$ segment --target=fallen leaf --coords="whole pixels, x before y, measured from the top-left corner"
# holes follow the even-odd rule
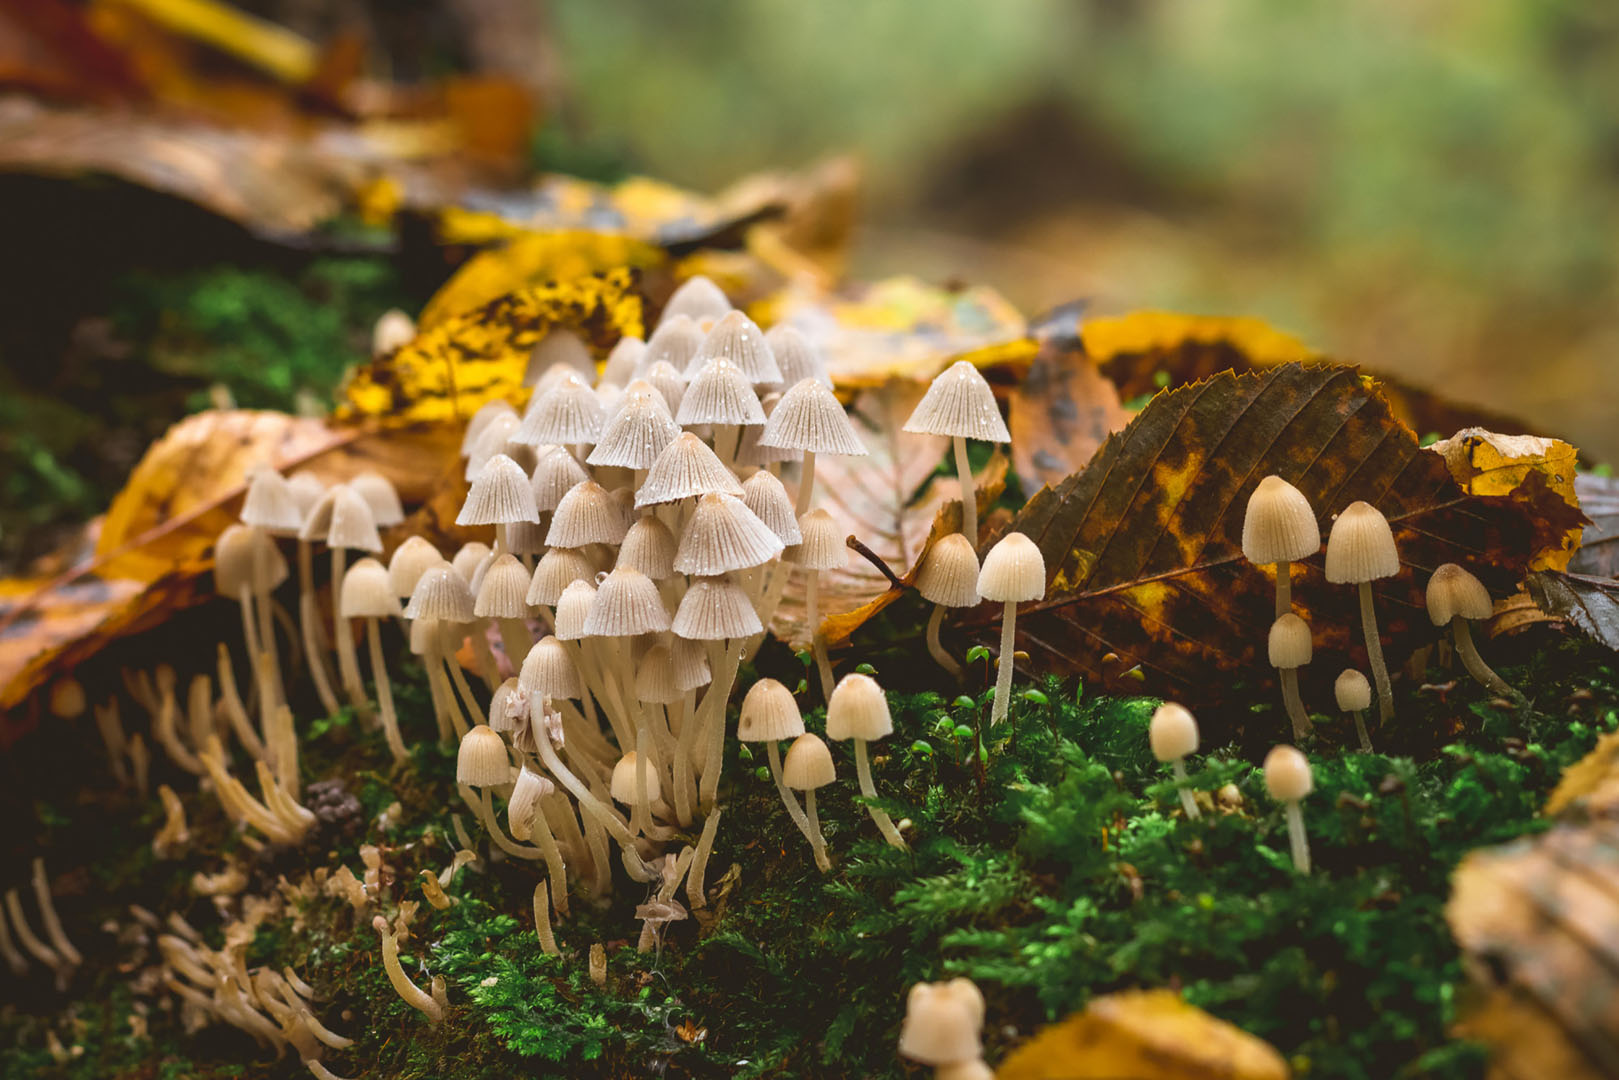
[[[1544,810],[1547,816],[1561,815],[1579,802],[1587,812],[1607,816],[1619,808],[1619,731],[1599,737],[1596,746],[1583,758],[1565,769],[1556,787],[1548,798]]]
[[[1431,445],[1430,449],[1444,458],[1456,482],[1463,490],[1475,495],[1513,497],[1526,490],[1524,482],[1530,470],[1540,473],[1546,484],[1576,510],[1581,506],[1575,487],[1577,450],[1562,440],[1529,435],[1504,435],[1472,426]],[[1573,553],[1580,546],[1583,524],[1573,525],[1557,549],[1539,553],[1529,568],[1565,570]]]
[[[1527,591],[1541,610],[1567,620],[1585,635],[1611,649],[1619,650],[1619,582],[1611,578],[1602,578],[1551,571],[1533,573],[1526,581]]]
[[[1121,405],[1117,387],[1102,374],[1074,334],[1058,332],[1044,336],[1026,375],[1010,390],[1009,421],[1014,468],[1027,491],[1044,484],[1055,484],[1086,464],[1109,435],[1126,427],[1132,414]]]
[[[313,78],[319,62],[319,51],[313,42],[286,28],[212,0],[101,0],[103,6],[123,7],[139,13],[170,32],[209,46],[289,84],[302,84]]]
[[[1599,577],[1619,577],[1619,479],[1587,473],[1576,475],[1575,488],[1582,509],[1591,520],[1582,537],[1580,547],[1567,568],[1571,572]]]
[[[1085,1010],[1047,1027],[1007,1057],[994,1071],[999,1080],[1274,1080],[1285,1080],[1291,1074],[1281,1054],[1266,1042],[1183,1001],[1178,994],[1168,990],[1124,991],[1094,999]]]

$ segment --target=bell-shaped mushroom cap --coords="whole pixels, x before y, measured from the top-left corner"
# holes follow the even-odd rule
[[[531,605],[553,606],[558,603],[563,592],[571,583],[578,581],[593,582],[595,570],[580,551],[564,548],[550,548],[538,561],[525,601]]]
[[[646,344],[641,338],[634,336],[624,336],[609,353],[599,380],[601,384],[625,387],[634,380],[636,371],[646,350]]]
[[[824,361],[818,350],[809,342],[797,328],[786,324],[778,324],[767,332],[765,339],[770,346],[782,377],[781,384],[790,387],[805,379],[815,379],[831,390],[832,382]]]
[[[908,432],[961,437],[992,442],[1009,442],[1010,436],[988,382],[970,361],[962,360],[956,362],[934,379],[902,429]]]
[[[1371,701],[1371,687],[1366,677],[1355,668],[1347,668],[1335,679],[1334,690],[1336,702],[1341,711],[1352,712],[1369,708]]]
[[[513,422],[511,430],[515,430],[520,417],[515,408],[503,398],[494,398],[481,405],[468,420],[460,448],[461,457],[468,457],[487,426],[499,416],[510,417]]]
[[[754,387],[740,367],[724,359],[714,359],[697,371],[687,387],[675,417],[680,425],[719,424],[731,425],[764,424],[767,419]]]
[[[506,524],[505,549],[515,555],[530,555],[539,554],[546,550],[545,538],[548,528],[540,522],[511,522]]]
[[[598,586],[584,625],[585,635],[591,637],[627,637],[670,629],[670,618],[655,582],[637,570],[626,568],[617,568],[605,575]]]
[[[482,574],[475,598],[474,613],[479,617],[518,619],[526,618],[529,614],[526,597],[530,582],[530,575],[526,567],[513,555],[504,552],[494,558]]]
[[[636,496],[635,507],[640,508],[718,492],[742,496],[742,487],[736,477],[698,436],[686,431],[668,445],[653,464]]]
[[[389,354],[412,340],[416,335],[416,326],[414,320],[405,312],[397,308],[393,308],[384,312],[373,325],[372,344],[372,356],[377,357]]]
[[[301,528],[304,518],[303,510],[288,481],[272,468],[258,468],[251,473],[240,517],[244,524],[260,528],[272,534],[296,536]]]
[[[722,359],[739,368],[748,382],[754,385],[778,385],[783,377],[762,331],[745,313],[733,310],[723,315],[705,337],[701,346],[688,364],[685,373],[690,380],[714,360]]]
[[[374,522],[380,527],[390,527],[401,523],[406,519],[398,492],[388,479],[375,471],[365,471],[354,476],[348,482],[349,486],[363,498],[371,510]]]
[[[1302,492],[1279,476],[1271,475],[1264,478],[1256,488],[1246,507],[1242,535],[1242,548],[1245,559],[1256,565],[1298,561],[1315,554],[1321,546],[1319,529],[1314,512]]]
[[[593,480],[579,482],[564,496],[553,512],[547,543],[551,547],[576,548],[595,543],[617,545],[623,540],[630,523],[624,508],[607,490]]]
[[[290,490],[297,503],[301,515],[306,518],[324,494],[327,485],[311,472],[303,472],[292,475],[287,482]]]
[[[639,377],[660,394],[672,417],[678,410],[684,397],[686,383],[680,372],[671,364],[665,361],[658,361],[647,368]]]
[[[761,565],[782,553],[784,546],[780,538],[736,496],[715,493],[703,496],[683,531],[673,565],[679,573],[710,576]]]
[[[398,618],[401,613],[400,604],[391,587],[388,570],[377,559],[367,557],[357,561],[345,571],[342,582],[339,606],[342,617]]]
[[[409,622],[409,648],[413,655],[422,656],[437,648],[445,636],[442,624],[433,619],[416,619]]]
[[[981,598],[978,591],[979,563],[973,546],[963,534],[953,532],[940,537],[929,547],[918,570],[916,584],[921,595],[930,602],[946,607],[969,607],[978,605]]]
[[[500,735],[485,724],[477,724],[461,737],[457,759],[457,782],[475,787],[490,787],[503,785],[511,781],[511,770],[506,746]]]
[[[761,403],[767,418],[766,425],[746,425],[741,428],[734,462],[740,466],[764,466],[774,463],[790,461],[802,461],[804,454],[802,450],[762,445],[760,440],[782,396],[777,393],[769,393],[761,397]]]
[[[594,600],[596,589],[589,581],[576,581],[569,584],[558,599],[555,612],[555,625],[556,637],[563,641],[577,640],[587,636],[585,628]]]
[[[429,569],[444,563],[443,555],[428,541],[421,536],[412,536],[405,539],[395,551],[388,564],[390,584],[396,597],[407,598],[411,596],[421,576]]]
[[[982,1010],[975,1011],[971,999],[950,983],[939,984],[917,983],[910,991],[898,1046],[900,1054],[915,1061],[936,1066],[946,1066],[979,1060],[982,1054],[980,1032],[982,1025]]]
[[[465,624],[475,620],[473,595],[467,582],[449,565],[426,570],[419,580],[404,611],[404,617],[408,619],[430,619],[449,624]]]
[[[1472,620],[1489,618],[1493,612],[1493,605],[1487,590],[1479,579],[1457,564],[1449,563],[1437,567],[1426,586],[1426,606],[1431,620],[1435,626],[1446,626],[1456,617]]]
[[[654,516],[647,514],[637,518],[628,531],[620,547],[615,566],[636,569],[656,582],[673,576],[676,541],[669,528]]]
[[[328,547],[365,551],[375,553],[382,551],[383,545],[368,504],[361,496],[346,485],[338,485],[332,489],[334,499],[331,505],[330,526],[325,537]]]
[[[1310,628],[1303,618],[1292,612],[1286,612],[1272,623],[1268,639],[1268,654],[1270,662],[1276,669],[1293,669],[1307,665],[1312,657],[1312,642]]]
[[[507,816],[509,830],[514,838],[525,842],[530,838],[534,816],[539,810],[541,801],[555,792],[555,786],[550,780],[534,770],[525,766],[520,769],[510,797],[507,802]]]
[[[684,383],[686,370],[702,345],[704,333],[690,316],[677,315],[664,318],[648,341],[637,374],[645,378],[654,366],[660,363],[667,363]]]
[[[836,772],[830,751],[824,742],[812,732],[797,736],[788,750],[783,763],[782,778],[786,786],[795,790],[814,790],[835,782]]]
[[[221,532],[215,543],[214,564],[216,591],[235,600],[244,585],[255,591],[269,591],[279,586],[288,576],[287,564],[274,543],[263,530],[247,525],[233,524]]]
[[[539,522],[539,513],[529,477],[517,463],[504,454],[495,454],[472,480],[468,494],[455,523],[464,526],[508,523],[516,521]]]
[[[712,672],[706,649],[701,642],[676,636],[670,643],[670,651],[677,686],[684,692],[692,691],[707,685],[712,682]]]
[[[636,666],[634,685],[635,696],[638,700],[658,704],[670,704],[680,700],[683,693],[676,680],[673,661],[669,645],[657,644],[648,649]]]
[[[477,575],[477,570],[492,553],[490,546],[480,541],[469,541],[460,547],[450,561],[454,569],[469,585]]]
[[[517,416],[503,412],[494,415],[484,426],[468,452],[466,465],[463,471],[463,478],[469,482],[474,479],[487,461],[497,453],[507,453],[516,444],[513,440],[520,426],[520,421]]]
[[[746,694],[741,705],[737,734],[739,740],[745,742],[775,742],[796,738],[805,732],[802,716],[791,691],[783,683],[771,678],[763,678],[756,681]]]
[[[731,310],[732,306],[723,291],[710,279],[703,275],[696,275],[680,285],[671,295],[660,317],[660,328],[678,317],[686,317],[695,323],[707,320],[718,320]]]
[[[567,329],[553,329],[536,344],[530,355],[523,379],[524,385],[538,388],[549,372],[560,367],[582,376],[595,376],[594,360],[588,348],[578,335]]]
[[[306,542],[317,543],[324,543],[330,530],[332,514],[339,491],[344,485],[338,484],[324,489],[314,504],[306,513],[298,533],[298,538]]]
[[[578,484],[590,478],[583,466],[563,446],[538,447],[531,479],[531,484],[537,507],[541,512],[554,510],[563,497]]]
[[[985,556],[979,576],[978,590],[984,598],[998,602],[1026,602],[1042,599],[1046,585],[1046,570],[1042,553],[1032,540],[1020,532],[1008,532]]]
[[[893,726],[886,695],[876,680],[864,674],[854,673],[845,676],[837,683],[828,701],[826,717],[826,737],[838,741],[854,738],[875,741],[892,734]]]
[[[1167,762],[1183,758],[1195,752],[1199,744],[1199,730],[1192,713],[1179,704],[1167,702],[1155,709],[1150,722],[1149,731],[1149,743],[1155,758],[1161,762]]]
[[[509,733],[517,730],[522,719],[521,710],[526,707],[527,698],[519,692],[518,678],[508,677],[492,693],[489,708],[489,726],[496,732]]]
[[[603,404],[586,381],[578,376],[570,373],[559,379],[555,385],[542,393],[538,390],[513,440],[531,445],[593,443],[601,431],[606,418]]]
[[[828,570],[841,568],[847,563],[848,551],[844,532],[825,509],[814,509],[801,516],[798,521],[801,535],[800,543],[783,552],[784,561],[813,570]]]
[[[785,544],[798,545],[802,540],[802,533],[795,515],[793,503],[780,480],[769,471],[761,470],[756,472],[743,483],[742,502],[760,521]]]
[[[842,406],[827,386],[812,378],[806,378],[790,387],[769,417],[759,441],[763,445],[820,453],[864,456],[867,452]]]
[[[1325,574],[1329,582],[1357,584],[1393,576],[1399,573],[1400,563],[1390,524],[1382,513],[1369,503],[1358,501],[1351,504],[1337,516],[1330,529],[1325,553]]]
[[[583,691],[582,681],[567,647],[554,636],[548,635],[532,646],[523,660],[518,678],[519,685],[533,697],[572,700],[580,698]]]
[[[587,458],[588,463],[594,466],[615,466],[634,469],[648,469],[667,445],[680,435],[680,427],[671,417],[661,394],[648,383],[639,382],[626,392],[621,406],[604,427],[597,443]]]
[[[762,631],[762,624],[746,592],[725,578],[707,578],[694,581],[682,599],[672,624],[673,632],[680,637],[698,641],[743,638]]]
[[[611,774],[610,793],[615,801],[626,804],[636,802],[638,755],[633,750],[624,754],[615,765]],[[658,769],[651,767],[650,762],[646,772],[646,794],[649,801],[656,800],[662,796]]]
[[[1308,761],[1304,754],[1290,745],[1282,744],[1273,747],[1264,760],[1263,766],[1265,785],[1272,798],[1280,802],[1295,802],[1309,795],[1313,789],[1313,774]]]

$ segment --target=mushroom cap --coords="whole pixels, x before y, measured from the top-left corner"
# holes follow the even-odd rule
[[[674,561],[677,547],[674,535],[664,523],[650,513],[638,517],[627,532],[618,552],[616,566],[636,569],[656,581],[665,580],[674,574]]]
[[[696,371],[686,388],[675,418],[683,426],[707,424],[741,425],[766,423],[766,417],[752,382],[741,367],[723,358],[715,358]]]
[[[513,441],[522,421],[517,416],[500,413],[493,416],[484,426],[468,452],[466,465],[463,471],[463,478],[470,482],[495,453],[506,453],[510,456],[513,447],[525,445]]]
[[[735,310],[730,310],[721,315],[689,362],[685,372],[689,379],[712,361],[722,359],[738,367],[752,385],[778,385],[783,377],[763,332],[745,313]]]
[[[1361,583],[1394,576],[1399,573],[1400,564],[1390,524],[1382,513],[1369,503],[1357,500],[1339,514],[1331,526],[1326,546],[1325,561],[1325,576],[1330,583]]]
[[[764,466],[774,463],[803,460],[804,452],[800,450],[763,445],[760,440],[768,425],[769,421],[781,399],[781,395],[773,392],[761,396],[761,404],[767,418],[766,425],[746,425],[741,428],[735,456],[735,464],[739,466]]]
[[[741,485],[736,477],[698,436],[690,432],[684,432],[668,445],[653,464],[636,496],[635,507],[640,508],[718,492],[739,496],[743,494]]]
[[[670,618],[656,583],[638,570],[622,566],[606,574],[598,586],[584,625],[584,634],[589,637],[627,637],[670,629]]]
[[[382,543],[369,508],[364,499],[346,485],[340,483],[328,489],[310,512],[298,534],[302,540],[323,541],[331,548],[354,549],[375,553],[382,551]]]
[[[456,519],[456,524],[462,526],[500,524],[517,521],[538,523],[539,513],[529,476],[520,465],[504,453],[497,453],[490,458],[472,480],[468,494]]]
[[[768,471],[761,469],[748,478],[743,484],[742,503],[786,545],[797,545],[803,540],[792,502],[779,478]]]
[[[744,742],[775,742],[800,736],[805,732],[802,716],[792,693],[783,683],[771,678],[761,678],[750,687],[741,704],[736,738]]]
[[[782,385],[790,387],[807,378],[813,378],[831,389],[833,385],[824,360],[820,353],[796,327],[786,324],[776,324],[765,336],[780,369]]]
[[[457,759],[457,782],[475,787],[490,787],[503,785],[511,781],[511,770],[506,745],[500,735],[485,724],[478,724],[470,729],[460,740]]]
[[[570,329],[555,328],[546,333],[532,349],[522,381],[524,385],[535,387],[537,392],[549,385],[558,372],[594,377],[595,369],[593,357],[583,340]]]
[[[737,497],[722,493],[711,493],[701,497],[694,513],[685,525],[673,563],[674,570],[688,575],[711,576],[761,565],[781,554],[784,548],[782,540]]]
[[[764,446],[843,455],[866,455],[867,451],[843,407],[828,386],[813,378],[804,378],[788,389],[767,420],[759,441]]]
[[[269,591],[279,586],[288,576],[288,567],[279,550],[266,532],[252,526],[234,523],[221,532],[215,543],[214,564],[216,591],[236,600],[243,584],[256,591]]]
[[[525,600],[531,605],[555,606],[565,590],[571,584],[578,581],[593,582],[595,572],[593,567],[581,552],[567,548],[549,548],[538,562]]]
[[[389,561],[388,566],[391,587],[397,597],[406,598],[411,596],[422,574],[445,561],[441,553],[424,537],[412,536],[405,539],[394,552]]]
[[[1313,775],[1309,762],[1303,753],[1289,745],[1281,744],[1272,748],[1266,756],[1263,766],[1265,785],[1272,798],[1281,802],[1295,802],[1309,795],[1313,789]]]
[[[516,731],[522,718],[519,707],[513,702],[513,695],[518,693],[519,686],[517,677],[508,677],[492,693],[488,711],[490,727],[497,732],[506,733]]]
[[[901,1029],[898,1048],[901,1055],[921,1063],[938,1066],[959,1064],[979,1060],[982,1054],[980,1031],[982,1026],[982,1010],[952,979],[951,983],[917,983],[908,993],[906,1014]]]
[[[563,591],[558,600],[555,611],[555,636],[563,641],[576,640],[586,637],[585,626],[594,600],[595,588],[591,582],[582,580],[570,583]]]
[[[478,569],[492,554],[491,547],[480,541],[469,541],[460,547],[450,561],[453,568],[470,586],[477,574]]]
[[[639,758],[635,750],[631,750],[623,755],[614,766],[610,782],[610,793],[613,800],[626,804],[634,803],[636,796],[636,775]],[[662,795],[658,769],[649,762],[646,772],[646,794],[649,802],[659,799]]]
[[[1286,612],[1272,623],[1268,638],[1268,657],[1272,666],[1278,669],[1294,669],[1307,665],[1312,658],[1313,648],[1310,627],[1304,619],[1295,613]]]
[[[606,411],[601,401],[587,382],[577,374],[568,373],[543,392],[536,387],[535,397],[512,440],[526,445],[594,443],[606,421]]]
[[[849,739],[880,740],[893,732],[893,724],[886,695],[876,680],[865,674],[853,673],[843,677],[834,688],[827,705],[825,730],[828,739],[839,741]]]
[[[660,394],[672,417],[678,410],[684,398],[686,382],[678,369],[667,361],[659,361],[647,367],[639,377]]]
[[[411,341],[416,335],[416,324],[409,314],[397,308],[391,308],[378,317],[373,326],[372,341],[372,356],[379,357],[391,353]]]
[[[609,353],[600,377],[600,383],[627,386],[635,377],[635,373],[646,350],[646,343],[638,336],[626,335],[617,342]]]
[[[530,614],[526,596],[532,578],[526,567],[512,554],[504,552],[494,558],[483,572],[475,597],[474,612],[476,616],[512,619],[525,619]]]
[[[392,482],[376,471],[364,471],[351,478],[348,482],[349,486],[365,500],[370,508],[376,525],[380,527],[390,527],[401,523],[406,519],[399,495]]]
[[[469,585],[450,565],[431,568],[422,574],[404,611],[404,617],[408,619],[428,619],[451,624],[463,624],[475,621],[474,598]]]
[[[680,285],[671,295],[660,317],[660,328],[678,317],[684,317],[694,323],[709,320],[717,320],[731,310],[732,306],[723,291],[709,278],[703,275],[695,275]]]
[[[289,482],[279,473],[269,467],[252,470],[239,519],[245,524],[260,528],[272,534],[296,536],[301,528],[304,518],[303,509]]]
[[[1199,730],[1193,714],[1179,704],[1167,702],[1157,708],[1151,718],[1149,729],[1149,741],[1154,757],[1162,763],[1183,758],[1195,752],[1199,744]]]
[[[708,685],[712,680],[712,672],[706,649],[700,641],[675,636],[669,645],[676,683],[683,692],[688,692]]]
[[[800,543],[783,552],[784,561],[815,571],[839,569],[847,564],[848,550],[843,530],[825,509],[818,508],[805,513],[798,520],[801,537]]]
[[[813,790],[833,783],[836,778],[836,770],[830,751],[825,743],[815,734],[807,732],[796,737],[788,750],[783,763],[782,778],[786,786],[795,790]]]
[[[579,548],[594,543],[616,546],[622,542],[630,525],[629,517],[621,503],[595,480],[585,480],[574,486],[562,499],[554,510],[546,540],[549,547]]]
[[[539,811],[541,801],[555,792],[555,786],[550,780],[534,770],[525,766],[519,770],[510,798],[507,802],[507,815],[509,830],[515,839],[525,841],[529,839],[535,814]]]
[[[1044,596],[1046,585],[1046,569],[1042,553],[1030,538],[1020,532],[1009,532],[991,548],[984,558],[978,581],[978,591],[985,599],[1005,603],[1018,603],[1039,600]]]
[[[325,492],[327,486],[318,476],[309,472],[294,473],[287,481],[289,488],[297,502],[302,515],[306,517]]]
[[[977,606],[981,599],[978,589],[980,570],[977,554],[971,542],[961,533],[949,533],[939,538],[929,547],[918,570],[916,584],[921,595],[930,602],[952,608]]]
[[[518,685],[528,692],[533,699],[548,698],[555,700],[576,700],[582,696],[583,686],[579,673],[566,646],[554,636],[548,635],[532,646],[523,660],[518,677]]]
[[[401,615],[400,604],[391,587],[388,569],[376,559],[367,557],[357,561],[345,571],[342,582],[339,606],[342,617],[395,618]]]
[[[961,437],[992,442],[1010,442],[1010,435],[990,387],[981,372],[969,361],[959,360],[935,378],[902,428],[908,432]]]
[[[469,457],[474,446],[489,423],[499,416],[509,416],[514,422],[513,431],[520,417],[515,408],[503,398],[492,398],[479,407],[468,420],[460,448],[461,457]]]
[[[636,469],[649,468],[665,447],[680,434],[680,427],[671,416],[662,395],[649,384],[642,382],[627,390],[619,408],[606,423],[596,444],[586,460],[593,466],[613,466]]]
[[[679,701],[683,692],[677,682],[670,647],[661,643],[653,646],[645,652],[636,666],[634,685],[635,697],[641,701],[667,705]]]
[[[705,335],[696,321],[687,315],[677,314],[673,316],[666,315],[648,341],[637,374],[646,378],[652,367],[660,363],[668,364],[684,384],[686,370],[702,344]]]
[[[719,640],[748,637],[764,629],[746,592],[726,578],[699,578],[693,582],[682,599],[672,623],[673,633],[682,638],[698,641]]]
[[[1456,617],[1472,620],[1489,618],[1493,612],[1493,604],[1486,588],[1478,578],[1457,564],[1447,563],[1436,568],[1426,587],[1426,607],[1431,620],[1435,626],[1446,626]]]
[[[1241,545],[1245,559],[1256,565],[1298,561],[1315,554],[1321,547],[1319,527],[1314,512],[1302,492],[1274,473],[1262,479],[1247,503],[1243,524]]]
[[[580,483],[590,478],[589,474],[570,452],[561,446],[553,445],[538,447],[536,454],[536,462],[531,474],[531,485],[537,509],[542,512],[554,510],[566,494]]]
[[[1358,669],[1347,668],[1335,679],[1334,690],[1336,702],[1340,711],[1353,712],[1368,708],[1371,703],[1372,691],[1369,681]]]

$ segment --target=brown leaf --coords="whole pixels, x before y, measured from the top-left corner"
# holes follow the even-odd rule
[[[1602,578],[1550,571],[1531,574],[1526,583],[1527,590],[1541,610],[1567,620],[1588,637],[1612,649],[1619,650],[1619,582],[1611,578]]]
[[[1575,489],[1582,509],[1591,520],[1583,534],[1580,547],[1567,568],[1570,572],[1599,577],[1619,577],[1619,478],[1583,473],[1576,476]]]
[[[1117,387],[1097,369],[1075,336],[1062,334],[1045,337],[1026,375],[1010,391],[1009,422],[1014,468],[1027,491],[1044,484],[1055,484],[1085,465],[1110,434],[1125,428],[1132,415],[1121,404]]]
[[[1548,798],[1544,813],[1550,817],[1561,814],[1577,803],[1583,803],[1586,811],[1610,817],[1619,806],[1619,733],[1610,733],[1600,737],[1594,749],[1579,761],[1565,769],[1556,787]]]
[[[1573,446],[1561,440],[1529,435],[1505,435],[1472,426],[1428,447],[1445,459],[1457,484],[1470,494],[1516,498],[1527,491],[1524,481],[1530,471],[1539,472],[1547,487],[1556,492],[1570,507],[1580,508],[1575,486],[1577,452]],[[1531,563],[1531,569],[1565,570],[1573,553],[1580,543],[1583,524],[1574,523],[1557,548],[1539,554]]]

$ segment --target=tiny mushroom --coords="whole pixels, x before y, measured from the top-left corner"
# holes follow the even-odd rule
[[[1355,723],[1361,751],[1368,752],[1372,749],[1364,718],[1364,711],[1369,707],[1372,693],[1370,683],[1361,672],[1353,668],[1347,668],[1335,679],[1334,690],[1336,703],[1341,711],[1352,714]]]
[[[342,618],[365,618],[370,660],[386,742],[396,764],[404,762],[409,756],[403,742],[394,705],[390,678],[385,663],[378,623],[378,618],[397,619],[401,612],[400,604],[391,587],[388,570],[376,559],[368,557],[355,562],[342,579],[339,603]]]
[[[1387,725],[1393,715],[1392,689],[1383,655],[1373,602],[1372,581],[1397,575],[1401,567],[1390,524],[1383,514],[1369,503],[1358,501],[1351,504],[1337,516],[1330,530],[1325,553],[1325,577],[1333,584],[1354,584],[1358,586],[1361,619],[1365,644],[1378,695],[1380,723]]]
[[[1012,531],[1002,538],[986,555],[978,579],[978,591],[984,598],[1004,604],[998,670],[991,720],[992,726],[1004,720],[1008,712],[1014,657],[1016,610],[1018,603],[1039,600],[1045,595],[1046,570],[1041,550],[1024,534]]]
[[[1149,725],[1149,741],[1152,752],[1158,761],[1170,763],[1182,805],[1188,819],[1198,819],[1200,813],[1191,791],[1186,785],[1187,780],[1184,759],[1197,750],[1199,742],[1198,726],[1191,712],[1179,704],[1166,702],[1154,711]]]
[[[1291,564],[1315,554],[1321,546],[1319,527],[1314,512],[1302,492],[1279,476],[1269,475],[1262,479],[1248,501],[1243,522],[1241,545],[1244,557],[1257,566],[1273,565],[1275,569],[1275,616],[1280,616],[1291,611]]]
[[[1314,726],[1301,700],[1297,680],[1297,669],[1310,663],[1313,651],[1310,627],[1299,615],[1289,611],[1277,618],[1272,625],[1268,638],[1268,655],[1270,663],[1278,670],[1285,707],[1291,721],[1295,738],[1301,741],[1314,732]]]
[[[1469,674],[1480,684],[1496,694],[1520,704],[1524,702],[1524,696],[1494,672],[1479,654],[1471,634],[1471,620],[1489,618],[1493,612],[1493,604],[1485,587],[1478,578],[1457,564],[1447,563],[1437,568],[1429,580],[1425,596],[1427,610],[1433,624],[1438,627],[1450,626],[1456,647]]]
[[[969,979],[957,978],[944,983],[917,983],[909,991],[905,1016],[901,1029],[898,1048],[901,1055],[921,1063],[934,1066],[941,1071],[982,1061],[981,1031],[984,1018],[984,1002],[981,992]]]
[[[884,738],[893,732],[893,725],[886,695],[879,684],[867,674],[853,673],[841,679],[828,699],[826,718],[826,736],[835,741],[853,739],[858,781],[862,795],[868,800],[867,810],[885,840],[894,847],[903,850],[908,848],[888,814],[870,803],[878,797],[870,771],[867,743]]]
[[[805,731],[801,715],[792,693],[785,685],[772,678],[763,678],[756,681],[744,697],[740,710],[737,734],[739,742],[765,743],[769,770],[790,818],[811,844],[822,873],[830,869],[830,862],[824,860],[824,848],[817,846],[806,815],[784,782],[779,742],[786,739],[795,739]]]
[[[1310,873],[1310,855],[1299,802],[1313,791],[1313,778],[1311,768],[1305,755],[1292,746],[1282,744],[1274,747],[1266,756],[1263,767],[1266,788],[1273,799],[1284,804],[1293,861],[1298,872],[1306,874]]]
[[[942,646],[938,635],[946,608],[963,608],[976,606],[982,600],[978,591],[979,565],[973,545],[960,533],[951,533],[937,539],[928,549],[917,572],[916,587],[923,597],[935,605],[926,627],[925,639],[930,655],[954,678],[960,680],[962,667]]]
[[[796,738],[789,748],[783,764],[783,781],[788,788],[804,792],[804,810],[809,826],[809,836],[817,866],[826,867],[829,863],[825,841],[820,828],[815,795],[816,790],[831,784],[836,780],[835,766],[828,747],[816,734],[806,732]]]
[[[953,443],[955,464],[962,491],[962,532],[977,550],[978,540],[976,489],[967,452],[966,440],[970,438],[995,443],[1010,442],[1010,435],[988,382],[971,361],[959,360],[936,377],[904,425],[907,432],[949,436]]]

